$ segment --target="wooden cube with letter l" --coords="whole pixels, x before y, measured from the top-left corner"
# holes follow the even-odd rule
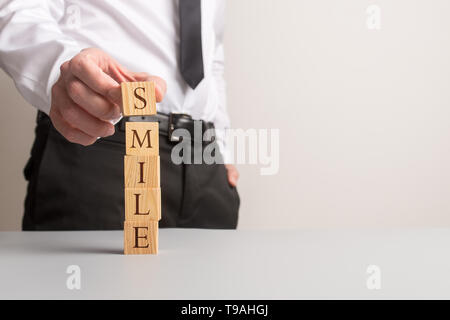
[[[147,188],[143,189],[139,188],[125,188],[125,220],[142,221],[152,220],[153,221],[159,221],[161,218],[161,192],[160,188]]]
[[[126,122],[125,126],[126,154],[124,158],[125,213],[124,232],[124,254],[158,254],[158,222],[161,218],[160,160],[159,155],[159,126],[157,122]],[[143,116],[156,114],[156,107],[154,87],[154,83],[150,82],[121,83],[123,99],[123,116]]]

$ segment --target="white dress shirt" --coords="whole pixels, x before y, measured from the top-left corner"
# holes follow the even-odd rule
[[[106,52],[131,71],[144,72],[162,77],[167,83],[167,93],[163,101],[158,106],[158,111],[163,113],[178,112],[187,113],[198,119],[214,122],[217,129],[219,146],[225,155],[225,140],[222,131],[230,126],[226,108],[224,70],[223,34],[224,24],[224,0],[202,0],[202,36],[204,71],[205,77],[194,91],[186,84],[179,71],[179,27],[178,0],[0,0],[0,67],[12,77],[19,91],[30,104],[47,113],[49,112],[51,99],[51,88],[59,76],[59,66],[80,52],[82,48],[97,47]]]

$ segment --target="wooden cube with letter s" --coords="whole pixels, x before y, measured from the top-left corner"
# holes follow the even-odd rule
[[[124,160],[125,211],[124,234],[124,254],[158,254],[158,222],[161,218],[160,160],[159,155],[159,128],[157,122],[126,122],[125,127],[126,153]],[[155,87],[153,82],[125,82],[121,84],[123,103],[123,116],[146,116],[156,114]]]

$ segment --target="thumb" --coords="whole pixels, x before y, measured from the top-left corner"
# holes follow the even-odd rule
[[[167,86],[165,80],[157,76],[151,75],[147,74],[149,73],[141,72],[143,73],[134,73],[134,77],[135,81],[153,81],[155,84],[155,90],[156,102],[161,102],[163,99],[165,95],[167,90]]]

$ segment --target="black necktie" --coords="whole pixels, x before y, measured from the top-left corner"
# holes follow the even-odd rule
[[[180,30],[180,70],[183,77],[192,89],[195,89],[204,77],[201,30],[201,0],[179,0]]]

